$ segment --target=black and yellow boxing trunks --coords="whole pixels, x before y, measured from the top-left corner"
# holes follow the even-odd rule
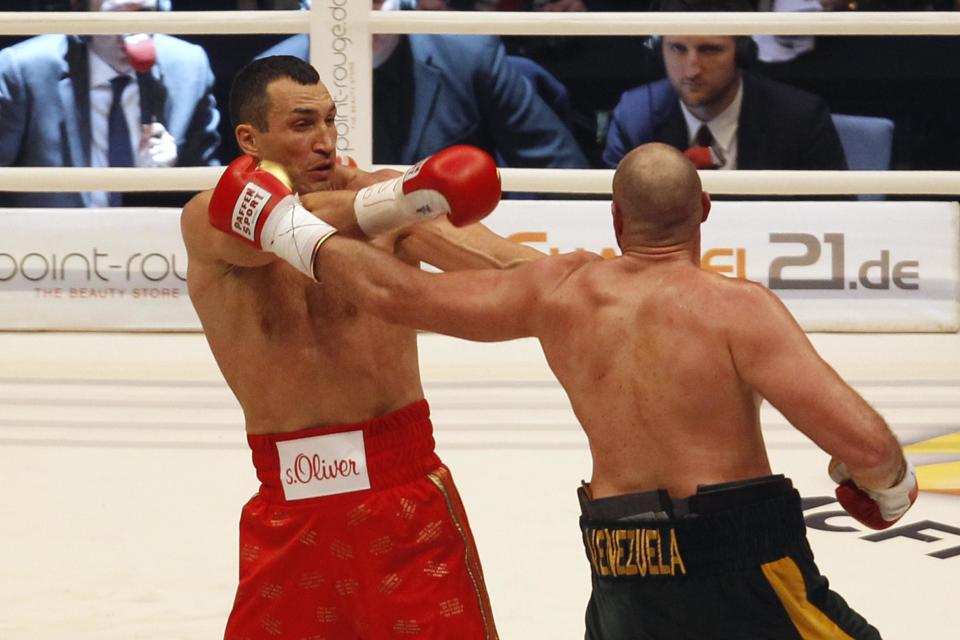
[[[769,476],[739,482],[702,486],[689,498],[677,499],[662,490],[591,500],[583,486],[578,492],[582,514],[580,522],[586,554],[591,568],[593,588],[586,615],[586,640],[773,639],[777,640],[846,639],[877,640],[880,633],[833,591],[817,569],[806,536],[799,494],[784,476]]]

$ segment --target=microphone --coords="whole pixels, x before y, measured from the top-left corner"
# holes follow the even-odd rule
[[[698,170],[709,170],[721,168],[725,165],[725,158],[722,152],[718,148],[703,146],[697,146],[686,149],[683,154],[687,159],[691,161]]]
[[[156,49],[152,35],[144,33],[139,33],[135,34],[127,34],[123,36],[123,42],[124,50],[127,55],[133,69],[138,73],[148,73],[152,68],[156,62]]]
[[[140,96],[141,124],[150,124],[159,120],[159,111],[155,89],[155,82],[150,72],[156,62],[156,49],[152,35],[144,33],[123,35],[124,50],[136,74]]]
[[[159,121],[160,108],[155,85],[155,79],[148,73],[138,73],[136,74],[140,97],[140,112],[141,116],[140,121],[142,125],[147,125]]]

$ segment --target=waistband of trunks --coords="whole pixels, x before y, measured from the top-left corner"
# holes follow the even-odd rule
[[[594,575],[602,579],[669,579],[713,575],[755,566],[790,555],[812,556],[806,537],[799,494],[788,480],[779,475],[753,481],[703,487],[693,498],[703,497],[696,509],[682,517],[653,517],[634,520],[597,520],[584,515],[580,521],[586,553]]]
[[[350,432],[362,432],[362,436],[371,489],[379,489],[398,485],[422,477],[438,468],[441,463],[434,450],[435,445],[428,403],[423,399],[389,413],[368,420],[347,424],[324,425],[286,433],[268,434],[248,434],[247,439],[262,491],[283,500],[278,443]]]

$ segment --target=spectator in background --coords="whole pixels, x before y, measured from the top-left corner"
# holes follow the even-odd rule
[[[764,63],[782,63],[791,61],[812,51],[815,46],[815,37],[808,35],[796,36],[773,34],[761,34],[753,36],[758,45],[758,59]],[[823,10],[821,0],[762,0],[760,7],[763,11],[784,12],[819,12]]]
[[[543,67],[545,71],[569,92],[569,108],[566,117],[575,138],[593,166],[602,166],[601,153],[611,107],[626,89],[654,79],[644,73],[652,66],[644,60],[649,54],[637,38],[621,36],[511,36],[503,39],[512,59],[528,59]],[[589,12],[640,12],[649,10],[654,0],[449,0],[450,8],[483,11]],[[624,60],[630,60],[633,64],[624,64]]]
[[[842,147],[825,102],[816,96],[745,71],[756,59],[756,43],[748,37],[716,36],[667,36],[651,38],[651,48],[662,57],[668,78],[632,89],[624,93],[613,112],[603,155],[603,162],[613,168],[626,153],[644,142],[663,142],[682,150],[702,169],[843,170],[847,167]],[[752,10],[740,5],[739,0],[715,2],[692,0],[667,0],[661,8],[669,11]]]
[[[220,164],[215,155],[220,139],[217,130],[219,114],[212,94],[214,79],[206,53],[200,47],[166,35],[138,34],[133,36],[107,35],[82,36],[42,35],[0,50],[0,166],[106,167],[111,166],[161,167]],[[46,207],[116,206],[125,203],[119,193],[23,193],[4,194],[4,206]],[[72,10],[109,11],[169,10],[169,0],[71,0]]]
[[[411,164],[453,144],[471,144],[482,148],[498,158],[500,164],[513,167],[583,168],[589,164],[569,130],[513,65],[509,64],[499,38],[487,36],[417,34],[403,35],[379,34],[374,36],[374,99],[373,162],[380,164]],[[309,39],[305,33],[283,41],[261,55],[292,55],[309,60]],[[374,9],[388,10],[415,7],[410,0],[373,0]]]

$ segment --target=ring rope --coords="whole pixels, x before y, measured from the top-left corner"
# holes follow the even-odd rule
[[[960,34],[960,13],[929,12],[777,13],[658,13],[390,12],[372,11],[366,16],[371,33],[494,33],[512,35],[632,35],[641,33],[708,35],[784,34],[799,35],[953,35]],[[310,13],[298,11],[241,11],[233,12],[170,12],[146,14],[139,12],[9,12],[0,23],[1,35],[26,35],[46,33],[122,33],[148,30],[174,34],[299,33],[309,31]],[[700,172],[706,189],[717,194],[833,195],[878,193],[960,195],[960,172],[889,171],[867,172],[841,171],[740,171],[732,172]],[[0,191],[196,191],[212,187],[223,170],[218,167],[195,167],[152,169],[118,168],[0,167]],[[611,170],[502,169],[504,191],[610,194]]]
[[[895,35],[913,36],[932,35],[960,35],[960,12],[723,12],[703,13],[649,12],[473,12],[449,11],[393,12],[371,11],[368,22],[371,33],[466,33],[470,34],[599,36],[656,34],[667,35]],[[199,11],[195,12],[153,12],[148,16],[141,12],[7,12],[0,21],[0,35],[71,34],[106,34],[148,31],[172,34],[292,34],[309,32],[309,11],[243,11],[229,12]]]
[[[715,194],[758,195],[834,195],[851,194],[960,195],[960,172],[952,171],[770,171],[738,170],[734,171],[700,171],[705,190]],[[181,167],[152,169],[130,168],[112,168],[10,167],[0,169],[0,191],[27,191],[46,192],[69,191],[198,191],[213,188],[223,171],[223,167]],[[574,193],[610,195],[613,172],[609,169],[586,170],[501,168],[503,191],[512,192]],[[402,171],[406,167],[390,165]]]

